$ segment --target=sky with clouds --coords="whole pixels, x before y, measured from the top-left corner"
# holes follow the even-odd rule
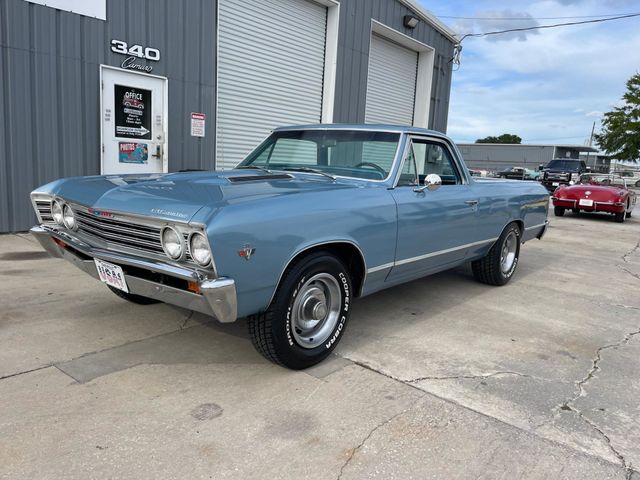
[[[521,136],[526,143],[563,143],[582,144],[588,140],[594,120],[598,131],[602,114],[618,103],[625,90],[625,81],[640,70],[640,17],[601,23],[515,33],[485,38],[468,38],[464,40],[460,66],[454,71],[449,114],[448,133],[456,142],[472,142],[481,137],[511,132]],[[546,19],[546,17],[567,17],[633,13],[640,13],[640,0],[531,0],[505,1],[419,0],[421,4],[458,33],[473,33],[583,20],[588,19]]]

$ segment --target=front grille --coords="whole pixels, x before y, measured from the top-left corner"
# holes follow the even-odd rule
[[[53,219],[51,209],[51,200],[43,200],[35,199],[35,205],[39,215],[42,223],[53,223]]]
[[[99,238],[113,246],[139,250],[149,253],[158,254],[164,254],[161,243],[160,236],[161,228],[148,225],[143,225],[125,221],[118,219],[110,219],[94,215],[75,209],[76,218],[78,223],[78,230]]]

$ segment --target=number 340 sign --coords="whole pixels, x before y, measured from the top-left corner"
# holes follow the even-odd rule
[[[114,39],[111,42],[111,50],[115,53],[131,56],[154,61],[160,61],[160,51],[157,49],[149,47],[144,47],[140,45],[133,45],[129,46],[126,42]]]

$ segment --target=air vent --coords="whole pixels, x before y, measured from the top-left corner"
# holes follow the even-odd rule
[[[233,183],[248,182],[264,181],[289,179],[294,178],[290,175],[286,174],[275,174],[271,175],[260,175],[240,176],[228,177],[228,180]]]

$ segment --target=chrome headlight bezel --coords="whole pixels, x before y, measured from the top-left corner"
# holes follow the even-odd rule
[[[212,264],[212,254],[210,246],[206,235],[198,231],[194,231],[189,235],[188,242],[188,247],[191,258],[195,263],[202,267],[206,267]],[[199,261],[196,255],[194,255],[194,251],[193,242],[197,239],[201,239],[204,243],[205,248],[208,255],[206,262]]]
[[[160,233],[160,239],[162,247],[164,252],[170,259],[175,260],[179,260],[183,258],[185,253],[185,244],[183,235],[175,228],[171,226],[165,226]],[[168,249],[165,240],[165,233],[170,231],[174,233],[179,241],[175,242],[179,245],[179,251],[172,254]]]
[[[62,219],[64,226],[70,230],[74,231],[78,229],[78,225],[75,213],[69,204],[64,204],[62,207],[62,213],[63,211]]]
[[[54,221],[57,225],[64,226],[64,205],[59,200],[55,199],[51,201],[51,211],[52,217]],[[60,211],[56,212],[56,207]]]

